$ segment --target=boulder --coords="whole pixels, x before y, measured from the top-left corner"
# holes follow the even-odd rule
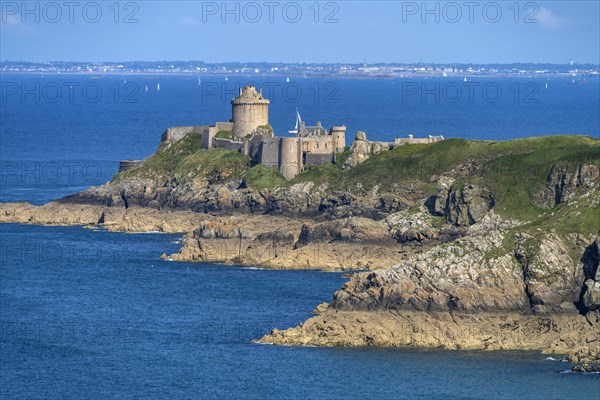
[[[585,283],[585,290],[583,298],[585,307],[590,311],[599,310],[600,308],[600,282],[589,279]]]
[[[247,238],[250,236],[246,231],[241,230],[234,218],[220,218],[216,220],[208,220],[202,221],[199,227],[193,231],[193,237],[204,239],[222,239],[243,238]]]
[[[454,178],[443,176],[441,176],[437,182],[436,194],[434,200],[432,213],[435,215],[441,216],[445,214],[448,202],[448,197],[452,186],[455,180]]]
[[[375,142],[367,141],[364,132],[357,132],[356,139],[354,140],[350,149],[350,155],[346,160],[343,166],[343,169],[347,169],[355,166],[367,160],[371,155],[375,155],[389,150],[394,146],[390,143],[386,142]]]
[[[259,234],[256,239],[260,242],[268,242],[275,243],[280,245],[285,244],[289,244],[294,243],[295,237],[293,233],[289,231],[276,230],[276,231],[267,232]]]
[[[495,203],[493,195],[487,188],[472,184],[466,184],[459,188],[454,185],[451,188],[448,197],[448,202],[446,210],[447,221],[459,226],[467,226],[472,225],[482,220],[485,215],[494,207]]]
[[[384,223],[365,218],[355,218],[353,217],[334,220],[321,223],[311,226],[303,224],[298,240],[295,245],[295,249],[300,248],[310,243],[317,242],[330,242],[334,241],[355,242],[363,242],[378,241],[387,239],[391,239]]]

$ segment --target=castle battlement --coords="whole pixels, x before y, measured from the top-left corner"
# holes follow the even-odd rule
[[[211,126],[190,126],[169,128],[162,134],[162,141],[174,142],[191,133],[201,134],[203,149],[221,148],[231,150],[251,157],[253,164],[261,164],[271,167],[277,167],[285,179],[293,179],[309,165],[317,165],[335,162],[337,153],[344,151],[346,144],[346,125],[334,125],[328,130],[318,120],[314,126],[306,126],[302,120],[296,136],[290,137],[275,136],[268,119],[269,100],[263,97],[262,91],[253,86],[246,86],[239,91],[239,96],[231,100],[232,110],[232,119],[228,122],[217,122]],[[420,139],[414,138],[410,134],[408,138],[396,139],[393,143],[375,142],[368,142],[364,132],[357,132],[356,140],[352,144],[351,152],[355,149],[371,154],[408,144],[431,143],[445,139],[441,136],[432,136]],[[133,168],[140,161],[132,160],[124,160],[121,165],[121,171]],[[355,162],[365,159],[358,157]]]
[[[246,86],[242,89],[241,89],[238,97],[231,100],[231,103],[237,105],[243,105],[266,104],[270,104],[270,101],[262,97],[262,89],[259,91],[256,90],[255,86]]]

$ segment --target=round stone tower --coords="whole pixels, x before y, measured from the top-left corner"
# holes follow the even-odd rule
[[[343,152],[346,144],[345,140],[346,132],[346,126],[333,126],[330,131],[332,138],[334,150],[336,152]]]
[[[242,138],[254,131],[257,127],[268,124],[268,109],[270,101],[262,97],[262,89],[259,93],[254,86],[245,86],[240,92],[239,96],[231,101],[232,107],[233,134],[238,138]]]
[[[280,153],[279,166],[280,172],[287,180],[292,179],[298,175],[302,169],[300,154],[300,138],[296,137],[282,137],[280,143]]]

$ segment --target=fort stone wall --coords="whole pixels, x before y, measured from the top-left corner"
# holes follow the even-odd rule
[[[328,135],[323,136],[317,136],[302,138],[303,147],[303,151],[310,153],[319,154],[332,154],[334,151],[332,136]]]
[[[164,131],[161,137],[161,142],[170,141],[176,141],[181,139],[190,133],[202,133],[208,126],[184,126],[182,127],[171,127]]]
[[[264,145],[263,144],[264,137],[259,135],[254,136],[249,140],[245,140],[244,143],[243,154],[251,157],[253,164],[257,164],[261,163]]]
[[[443,136],[431,136],[431,135],[426,138],[415,138],[411,135],[407,138],[396,138],[394,141],[394,146],[400,146],[410,144],[425,144],[434,143],[439,141],[444,140]]]
[[[282,137],[280,142],[279,161],[279,168],[282,175],[287,179],[292,179],[302,171],[300,144],[300,138],[296,137]]]
[[[241,153],[243,152],[244,144],[242,141],[235,141],[228,139],[218,138],[214,138],[213,140],[214,146],[215,148],[219,148],[223,149],[236,151]]]
[[[206,149],[210,149],[214,147],[214,138],[216,134],[218,131],[216,127],[208,127],[203,131],[202,136],[202,148]]]
[[[260,163],[267,166],[272,167],[279,167],[279,159],[280,145],[281,137],[271,137],[269,138],[264,138],[261,143],[261,159]]]
[[[331,163],[334,161],[334,154],[332,153],[319,154],[311,153],[307,153],[306,156],[305,161],[305,165],[319,165]]]
[[[133,168],[143,162],[145,160],[121,160],[119,164],[119,172],[122,172],[127,171]]]
[[[222,131],[228,131],[232,132],[233,131],[234,123],[232,122],[216,122],[215,126],[217,131],[217,132]]]

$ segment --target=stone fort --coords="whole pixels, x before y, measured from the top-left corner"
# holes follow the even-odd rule
[[[285,179],[293,179],[309,165],[317,165],[336,162],[336,154],[345,150],[346,138],[346,126],[340,125],[325,129],[319,121],[313,126],[308,126],[302,121],[295,135],[290,137],[275,136],[269,122],[269,100],[263,97],[262,91],[253,86],[245,86],[231,102],[232,110],[232,119],[227,122],[217,122],[211,126],[189,126],[168,128],[162,135],[162,142],[176,141],[191,133],[199,134],[202,139],[202,148],[209,149],[221,148],[236,151],[251,158],[254,165],[259,164],[278,169]],[[357,144],[369,144],[369,148],[390,149],[399,145],[415,143],[430,143],[444,138],[442,137],[430,137],[426,139],[414,139],[411,134],[408,139],[396,139],[393,143],[377,142],[367,142],[364,132],[358,132],[352,148]],[[122,160],[120,167],[121,171],[130,169],[142,161],[132,160]]]

